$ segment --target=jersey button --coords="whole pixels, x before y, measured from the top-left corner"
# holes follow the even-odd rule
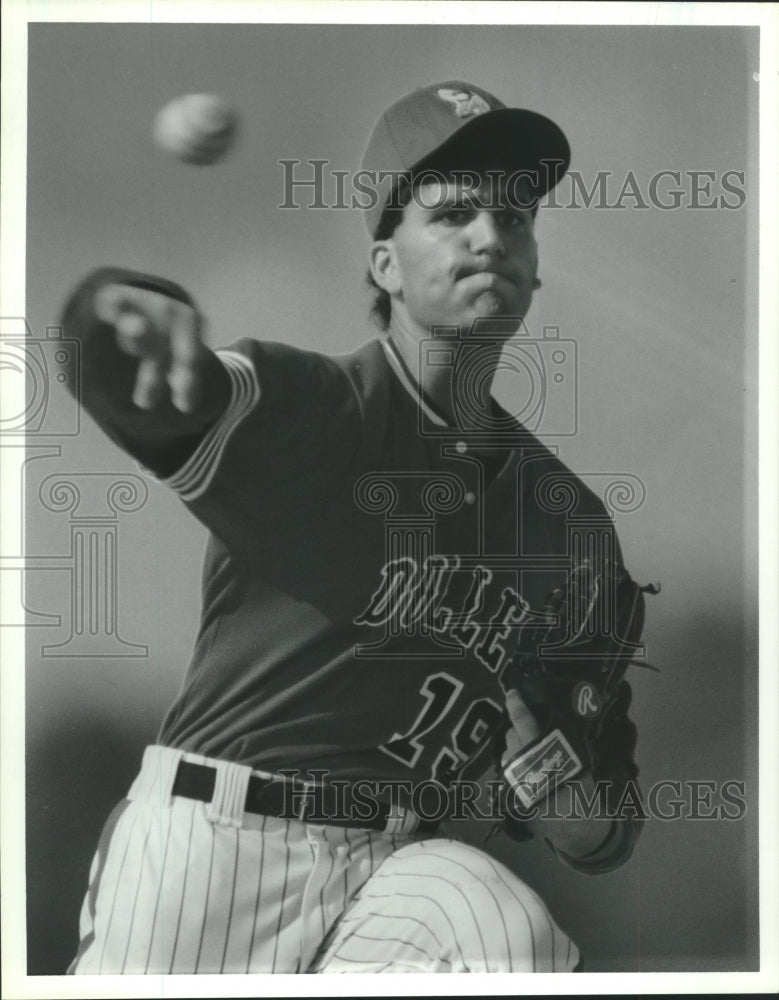
[[[467,446],[466,442],[462,441],[456,442],[455,448],[458,453],[463,454],[467,452]]]
[[[470,505],[474,504],[476,499],[474,493],[470,492],[466,493],[464,498],[466,503]]]

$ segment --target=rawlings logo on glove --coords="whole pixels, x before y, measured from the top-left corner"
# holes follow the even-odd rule
[[[637,585],[623,568],[612,561],[597,567],[586,561],[571,572],[564,588],[557,588],[549,596],[544,610],[549,622],[541,633],[538,627],[520,629],[519,645],[507,672],[508,687],[516,690],[545,735],[520,750],[504,767],[505,778],[524,807],[533,806],[551,792],[554,787],[587,769],[597,778],[602,762],[616,758],[632,761],[636,729],[626,716],[631,691],[623,676],[632,661],[653,668],[635,658],[644,654],[640,641],[644,623],[644,593],[657,594],[659,587]],[[546,766],[553,759],[556,766]]]

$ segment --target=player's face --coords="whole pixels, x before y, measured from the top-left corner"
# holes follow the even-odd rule
[[[454,325],[466,332],[477,318],[523,317],[530,306],[538,262],[533,215],[516,194],[512,197],[487,177],[471,191],[460,182],[440,179],[423,184],[406,207],[403,218],[388,242],[391,259],[387,271],[392,299],[393,320],[422,336],[429,336],[431,325]],[[519,323],[508,323],[507,333],[513,332]]]

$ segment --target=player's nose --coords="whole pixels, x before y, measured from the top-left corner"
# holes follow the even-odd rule
[[[470,249],[475,254],[487,252],[503,255],[506,250],[504,236],[500,223],[500,214],[492,211],[483,210],[475,213],[469,227]]]

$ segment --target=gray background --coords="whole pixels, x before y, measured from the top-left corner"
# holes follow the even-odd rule
[[[283,189],[279,158],[329,158],[336,169],[353,169],[377,115],[414,86],[451,78],[471,80],[513,104],[545,112],[561,124],[573,147],[573,165],[590,185],[599,169],[613,171],[612,202],[630,169],[644,189],[657,170],[746,170],[747,204],[740,210],[546,209],[537,220],[543,286],[527,319],[532,332],[552,324],[579,345],[579,434],[559,442],[563,459],[579,473],[633,473],[646,485],[646,500],[637,512],[617,518],[628,567],[639,580],[661,580],[663,593],[650,601],[646,638],[649,658],[663,673],[634,672],[634,714],[640,729],[638,756],[645,788],[659,780],[746,780],[748,811],[743,822],[649,822],[636,856],[619,872],[591,880],[562,868],[541,845],[492,840],[489,848],[541,892],[560,923],[579,942],[591,970],[742,970],[757,966],[757,684],[756,515],[757,31],[733,28],[50,25],[29,26],[27,316],[36,334],[56,321],[66,292],[89,269],[109,262],[167,276],[190,288],[208,317],[214,346],[248,335],[339,353],[371,337],[363,279],[367,242],[357,211],[278,211]],[[52,568],[27,575],[28,606],[63,616],[63,628],[30,628],[26,671],[28,973],[62,973],[76,946],[78,912],[92,854],[105,815],[124,791],[182,677],[197,623],[203,531],[173,496],[153,484],[143,509],[120,518],[117,586],[121,636],[149,646],[147,658],[79,658],[45,658],[40,646],[68,637],[70,575]],[[233,157],[213,168],[186,167],[154,151],[149,126],[157,107],[178,93],[212,91],[226,95],[242,112],[242,137]],[[62,457],[27,463],[27,553],[56,556],[69,551],[68,515],[45,510],[37,499],[40,482],[53,472],[136,472],[134,465],[86,420],[78,437],[60,439]],[[71,403],[55,394],[48,429],[72,418]],[[516,389],[507,381],[499,391],[508,406]]]

